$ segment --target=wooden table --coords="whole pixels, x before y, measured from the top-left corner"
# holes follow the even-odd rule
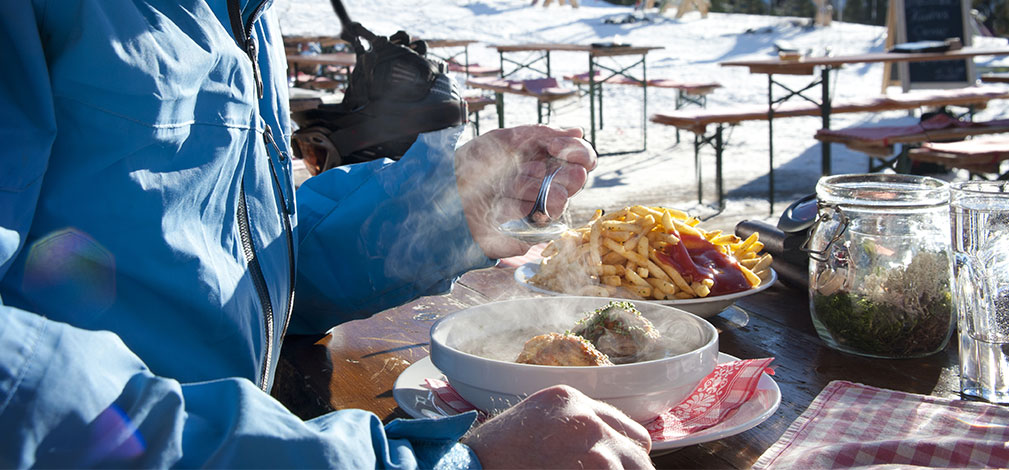
[[[942,52],[918,53],[897,53],[885,52],[838,56],[814,57],[804,57],[794,60],[777,58],[749,60],[739,60],[720,62],[720,66],[738,66],[747,67],[751,73],[768,74],[768,109],[772,116],[768,119],[769,127],[769,152],[773,158],[773,109],[775,105],[787,101],[792,98],[800,98],[817,104],[821,109],[822,129],[830,129],[831,102],[832,98],[830,87],[830,72],[845,65],[861,63],[897,63],[968,59],[979,56],[1000,56],[1009,55],[1009,48],[976,48],[972,47]],[[794,89],[774,79],[774,75],[812,75],[818,67],[821,72],[820,76],[802,88]],[[822,166],[822,175],[831,174],[831,158],[830,145],[825,143],[821,146]],[[820,97],[810,96],[804,93],[818,86],[820,87]],[[782,97],[774,98],[775,85],[786,91]]]
[[[530,43],[526,44],[504,45],[492,46],[498,51],[500,60],[501,79],[525,70],[530,71],[540,76],[551,77],[551,52],[572,52],[587,53],[588,62],[590,117],[590,142],[597,151],[596,144],[596,97],[602,97],[601,88],[602,84],[615,77],[623,77],[641,84],[643,96],[642,107],[642,147],[639,149],[601,153],[599,155],[610,155],[641,152],[647,148],[647,72],[645,59],[648,52],[663,48],[650,46],[612,45],[599,46],[561,43]],[[636,60],[629,64],[620,64],[615,62],[619,57],[638,56]],[[516,53],[532,53],[532,56],[524,60],[514,59]],[[503,114],[499,108],[499,127],[504,127]],[[630,71],[640,65],[640,77],[635,75]],[[611,62],[601,63],[601,58],[611,58]],[[602,127],[601,108],[598,127]],[[596,77],[596,70],[601,70],[600,77]]]
[[[654,462],[658,468],[749,468],[804,410],[829,381],[846,380],[874,386],[945,397],[959,397],[959,381],[955,340],[942,352],[924,359],[891,360],[871,359],[846,354],[827,348],[815,333],[809,316],[807,291],[789,288],[779,282],[764,292],[745,298],[710,320],[720,332],[720,351],[742,358],[774,357],[775,380],[782,392],[782,404],[768,420],[743,433],[655,457]],[[513,281],[514,269],[494,267],[465,274],[449,295],[426,297],[373,316],[336,327],[325,337],[289,337],[282,352],[274,394],[300,417],[309,418],[339,408],[359,408],[372,411],[384,421],[407,416],[395,403],[391,390],[398,375],[410,365],[428,355],[429,328],[437,318],[472,305],[532,294]]]

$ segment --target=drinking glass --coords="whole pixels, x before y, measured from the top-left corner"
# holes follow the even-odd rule
[[[1009,182],[997,181],[970,181],[952,184],[950,208],[954,257],[954,302],[958,318],[961,393],[996,403],[1009,403]]]

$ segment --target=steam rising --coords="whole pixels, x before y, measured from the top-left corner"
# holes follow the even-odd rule
[[[494,312],[495,321],[487,323],[487,316],[476,315],[459,319],[453,323],[446,342],[448,346],[473,355],[512,363],[521,351],[526,341],[535,336],[552,332],[561,333],[573,330],[577,321],[592,313],[597,308],[607,304],[609,300],[600,298],[596,306],[588,309],[584,308],[585,302],[565,304],[556,307],[557,303],[545,301],[534,309],[513,307]],[[667,311],[650,311],[642,305],[636,305],[661,335],[651,351],[647,351],[648,361],[678,355],[697,349],[710,340],[695,317]]]

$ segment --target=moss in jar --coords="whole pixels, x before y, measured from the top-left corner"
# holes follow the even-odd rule
[[[917,254],[906,267],[881,270],[865,278],[865,285],[879,287],[867,292],[836,292],[829,295],[813,294],[813,305],[818,319],[829,331],[833,339],[841,346],[868,354],[889,357],[914,357],[936,352],[948,338],[952,320],[952,297],[950,288],[949,261],[946,253],[925,251]]]

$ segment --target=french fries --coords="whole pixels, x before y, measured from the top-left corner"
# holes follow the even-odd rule
[[[632,206],[607,214],[598,211],[587,225],[566,232],[560,239],[550,242],[544,250],[539,272],[529,279],[530,283],[549,290],[580,295],[609,296],[646,300],[668,300],[706,297],[716,290],[716,283],[727,278],[741,279],[753,289],[770,277],[771,254],[760,254],[763,246],[755,233],[744,239],[718,231],[706,231],[698,226],[700,221],[684,212],[660,207]],[[676,250],[709,250],[722,254],[727,261],[724,266],[708,270],[702,268],[678,269],[676,260],[670,253]],[[734,270],[739,273],[724,273]]]

